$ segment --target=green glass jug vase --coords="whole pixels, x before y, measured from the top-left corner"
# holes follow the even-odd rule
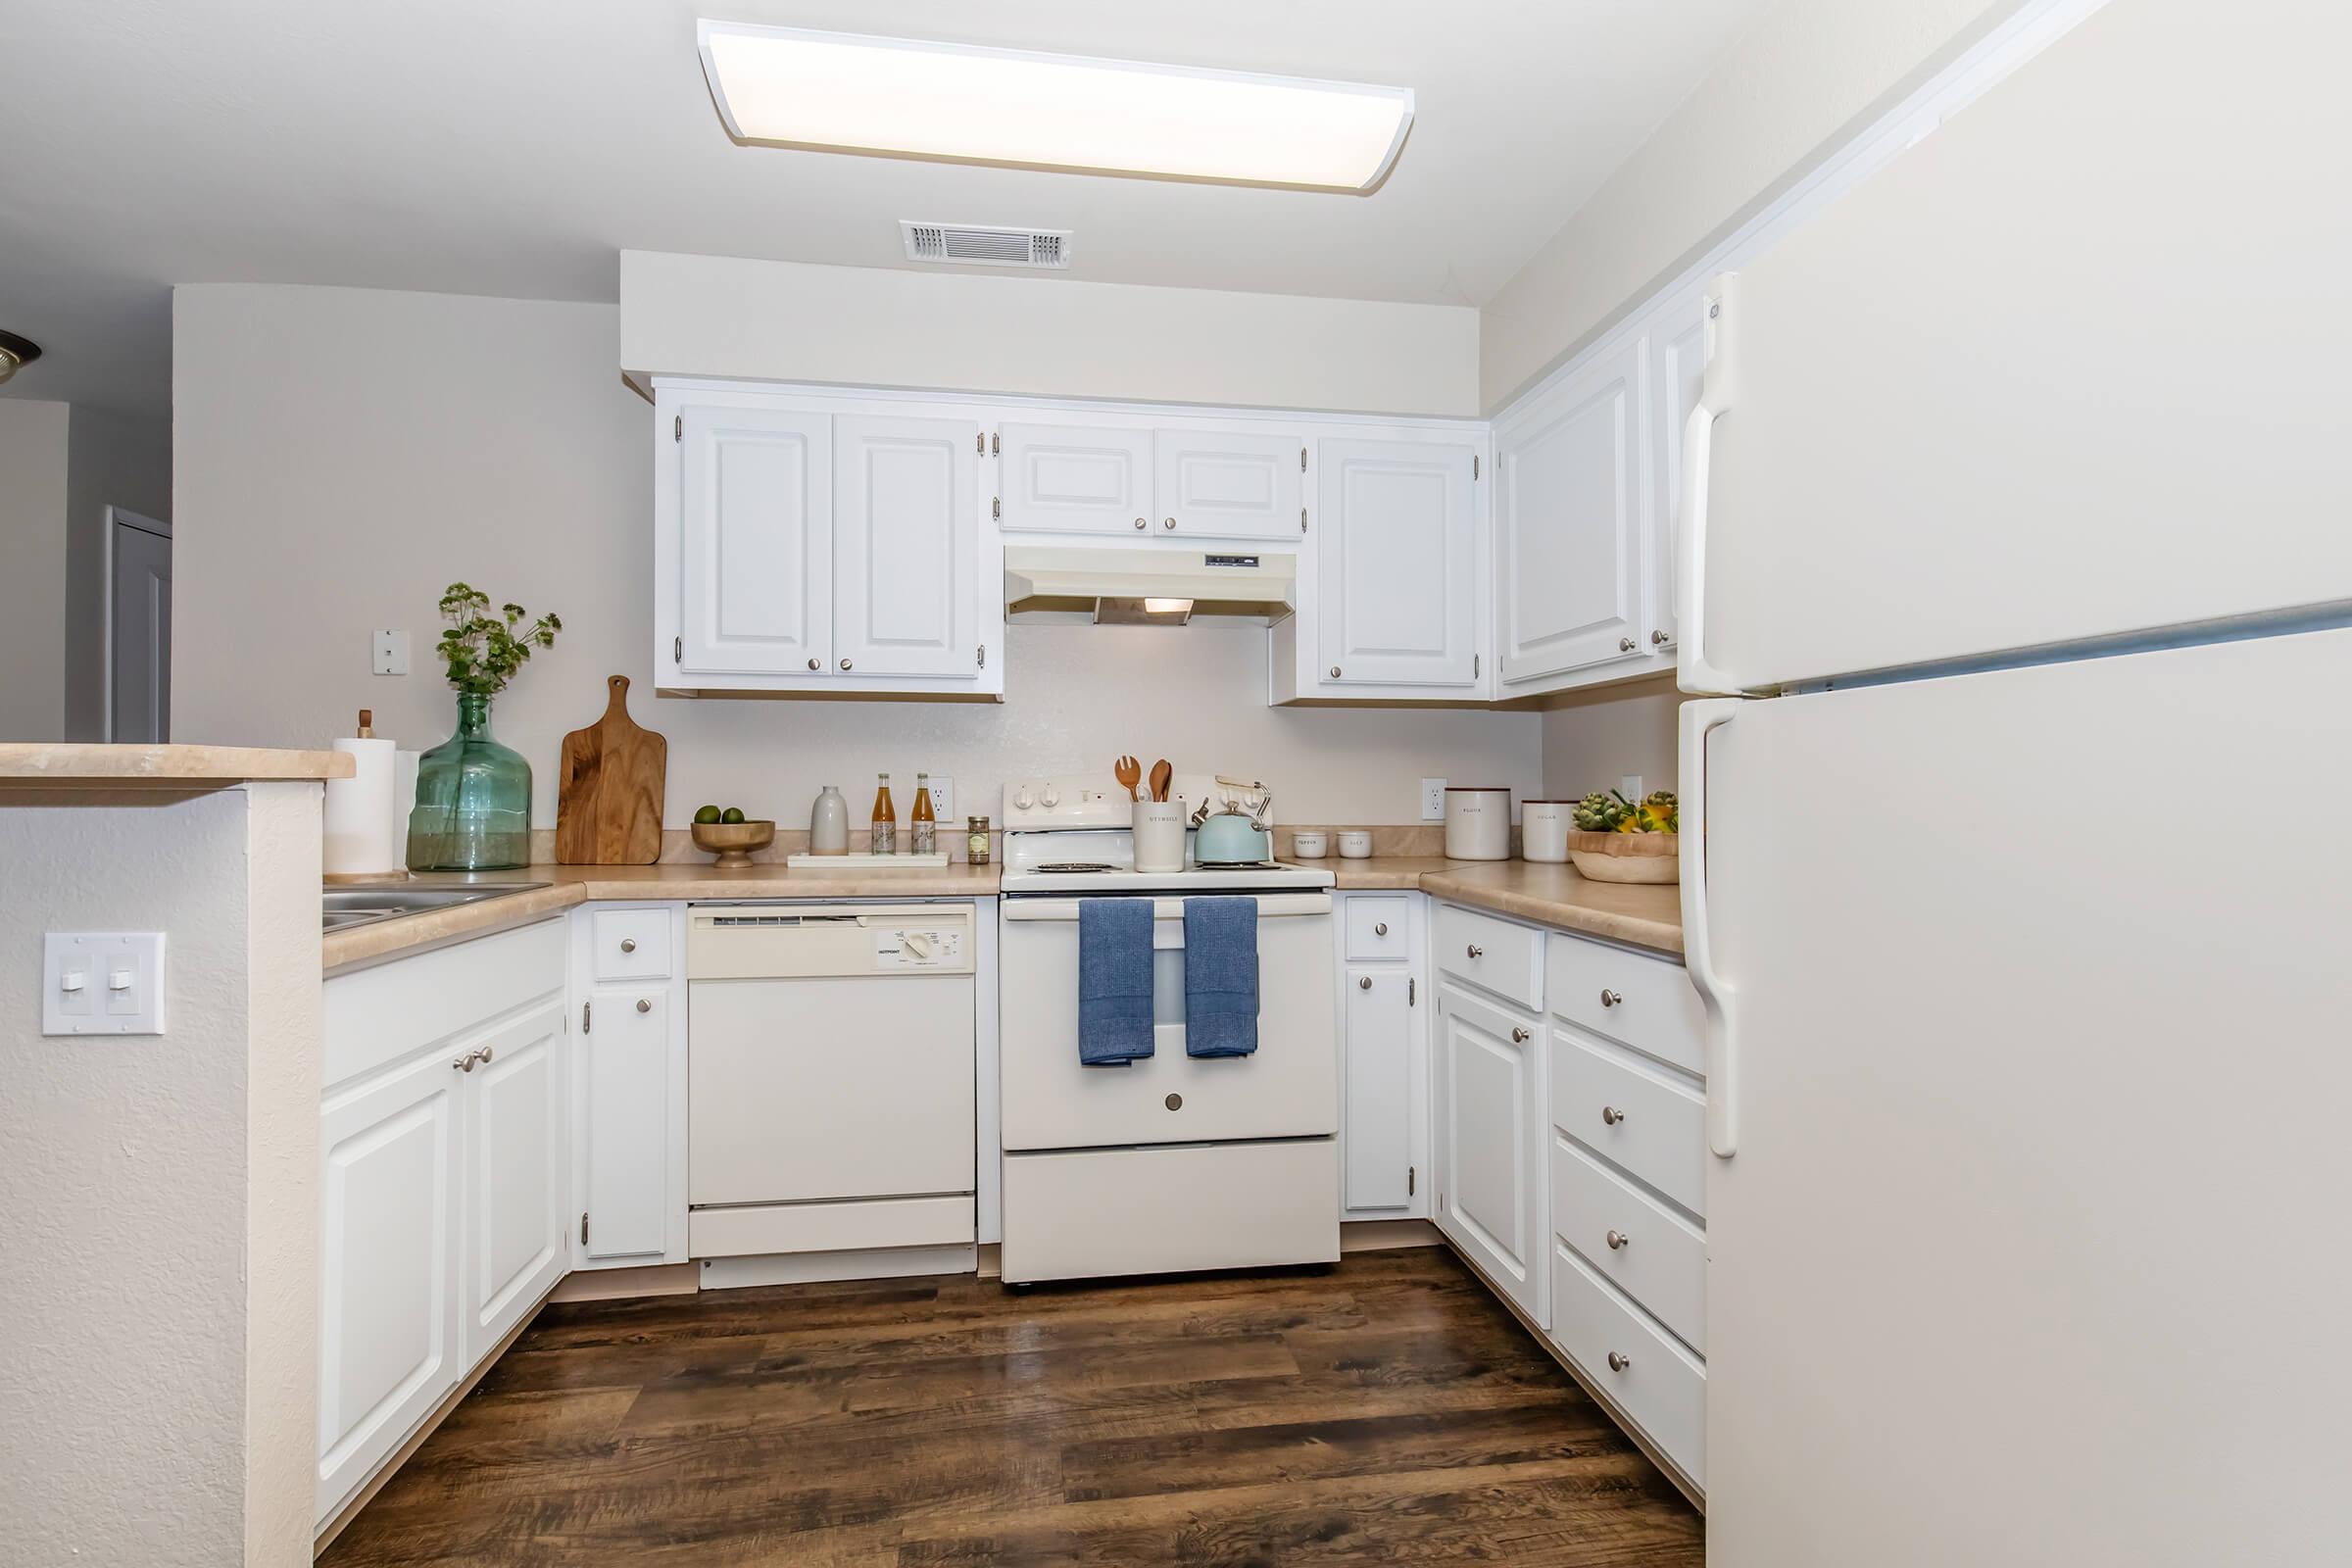
[[[451,738],[423,754],[418,762],[416,804],[409,821],[406,858],[410,869],[421,871],[476,871],[520,868],[530,863],[531,770],[524,758],[490,737],[488,695],[462,692],[458,698],[458,725]]]

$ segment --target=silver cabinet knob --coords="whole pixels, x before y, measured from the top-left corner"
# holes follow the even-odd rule
[[[1621,995],[1611,990],[1604,988],[1600,993],[1600,1001],[1603,1008],[1612,1007],[1621,1004],[1623,1000]]]
[[[1148,528],[1148,520],[1140,516],[1134,520],[1134,527],[1138,530],[1144,530]]]
[[[1333,665],[1330,670],[1330,676],[1335,679],[1340,678],[1342,673],[1342,667],[1338,665]]]
[[[808,667],[812,671],[821,669],[821,661],[813,657],[808,660]]]
[[[1530,1037],[1529,1031],[1522,1027],[1514,1026],[1511,1031],[1511,1037],[1514,1043],[1524,1044]]]
[[[1385,922],[1377,922],[1374,928],[1375,937],[1385,937],[1389,931],[1389,925]]]
[[[470,1072],[474,1066],[475,1057],[471,1053],[466,1055],[453,1059],[451,1066],[453,1070]]]
[[[1661,629],[1653,629],[1649,636],[1649,640],[1653,646],[1663,646],[1671,640],[1668,634]]]
[[[1638,646],[1631,636],[1621,638],[1619,646],[1621,652],[1635,652]]]
[[[493,1048],[485,1047],[479,1050],[477,1054],[480,1061],[486,1064],[493,1059],[494,1053]]]
[[[1176,520],[1172,515],[1163,520],[1163,528],[1173,530],[1177,525]]]
[[[650,1012],[650,1000],[641,998],[636,1003],[636,1010],[640,1013]]]
[[[852,661],[846,658],[839,660],[839,666],[842,670],[847,671],[853,668]]]
[[[1607,1246],[1612,1250],[1621,1250],[1630,1245],[1630,1237],[1614,1229],[1610,1229],[1606,1233]]]
[[[1626,1120],[1625,1113],[1612,1106],[1604,1105],[1601,1115],[1604,1125],[1614,1126]]]
[[[1476,959],[1483,956],[1483,949],[1477,945],[1471,944],[1466,947],[1466,954],[1469,958]]]
[[[1630,1367],[1631,1363],[1630,1357],[1620,1352],[1612,1350],[1607,1355],[1607,1364],[1612,1371],[1622,1373]]]
[[[1372,981],[1371,977],[1367,975],[1359,978],[1359,989],[1369,991],[1372,987]]]
[[[636,952],[637,944],[633,938],[623,938],[619,944],[619,951],[624,954],[630,954]]]

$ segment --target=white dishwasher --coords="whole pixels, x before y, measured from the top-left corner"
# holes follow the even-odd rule
[[[688,910],[690,1253],[698,1258],[964,1245],[975,1242],[974,916],[971,905],[805,906],[701,906]]]

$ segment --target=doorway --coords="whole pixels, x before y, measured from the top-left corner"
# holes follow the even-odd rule
[[[106,685],[107,740],[120,743],[163,743],[170,739],[172,638],[172,532],[170,524],[118,507],[107,508],[108,596]]]

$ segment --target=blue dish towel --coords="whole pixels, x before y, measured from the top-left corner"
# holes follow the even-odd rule
[[[1152,946],[1154,904],[1151,899],[1087,898],[1079,904],[1079,1055],[1084,1066],[1122,1065],[1154,1054]]]
[[[1250,898],[1195,898],[1184,901],[1187,1054],[1197,1058],[1251,1055],[1258,1047],[1259,977],[1256,902]]]

